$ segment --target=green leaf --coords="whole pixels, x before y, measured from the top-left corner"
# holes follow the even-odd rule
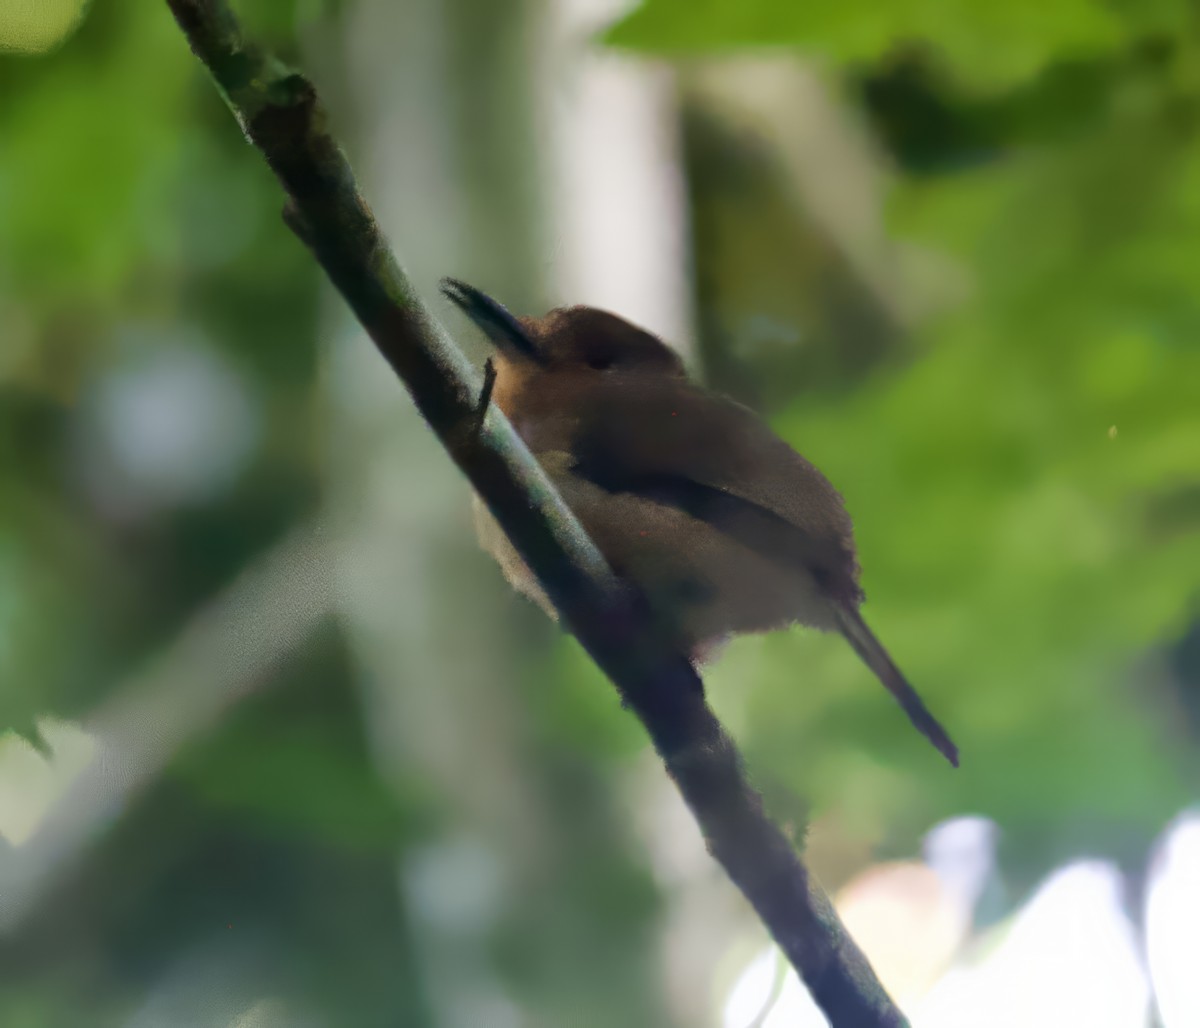
[[[854,513],[868,598],[865,615],[962,747],[962,770],[938,775],[927,747],[838,639],[801,634],[748,643],[717,674],[760,683],[748,715],[755,764],[790,768],[797,790],[826,782],[822,799],[867,818],[919,831],[932,815],[971,809],[998,818],[1028,861],[1048,839],[1113,851],[1147,837],[1188,801],[1197,766],[1186,736],[1135,670],[1142,654],[1168,645],[1185,630],[1200,566],[1200,345],[1200,305],[1193,278],[1200,261],[1200,143],[1154,112],[1112,120],[1073,142],[951,179],[903,182],[892,198],[893,229],[957,258],[974,283],[970,303],[923,331],[917,361],[867,382],[849,398],[809,396],[778,424],[784,435],[832,477]],[[855,787],[843,765],[848,744],[887,767],[869,789]],[[910,793],[901,803],[877,780],[898,773],[912,776]]]
[[[90,5],[88,0],[39,0],[35,3],[9,2],[0,5],[0,52],[7,51],[29,54],[43,54],[62,44],[78,27]]]
[[[1095,0],[1014,0],[1008,3],[984,3],[977,0],[846,0],[837,4],[796,3],[791,0],[648,0],[609,29],[604,39],[613,46],[669,55],[730,52],[752,48],[796,48],[839,62],[873,62],[904,46],[930,45],[953,67],[974,82],[994,88],[1017,85],[1055,62],[1095,57],[1122,48],[1141,22],[1129,23],[1111,5]],[[1175,22],[1183,15],[1170,0],[1152,7],[1146,18],[1156,24]],[[1130,8],[1129,17],[1144,17],[1137,8]]]

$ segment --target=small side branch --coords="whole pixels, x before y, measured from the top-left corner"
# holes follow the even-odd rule
[[[653,634],[640,597],[618,580],[500,412],[483,419],[487,406],[469,364],[424,308],[398,266],[359,190],[310,82],[246,41],[225,0],[166,0],[195,53],[208,68],[246,134],[279,178],[287,195],[286,220],[309,247],[407,389],[423,415],[544,586],[564,620],[640,720],[701,827],[709,849],[756,910],[835,1028],[902,1028],[906,1023],[789,842],[764,813],[761,798],[749,785],[732,741],[706,704],[692,665]]]
[[[493,358],[489,357],[485,362],[483,383],[477,403],[473,435],[477,437],[482,432],[484,422],[491,400],[497,374]]]

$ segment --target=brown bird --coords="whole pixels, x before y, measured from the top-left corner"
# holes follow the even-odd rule
[[[480,327],[496,347],[494,398],[617,574],[635,583],[647,597],[662,632],[698,664],[732,635],[768,631],[796,623],[839,632],[900,703],[912,722],[955,767],[958,750],[863,620],[858,609],[863,600],[850,517],[832,484],[746,407],[690,382],[679,356],[655,336],[610,313],[586,306],[556,308],[542,318],[515,317],[498,302],[460,280],[444,279],[441,290]],[[556,618],[555,610],[497,523],[477,499],[476,522],[482,544],[496,558],[509,582]]]

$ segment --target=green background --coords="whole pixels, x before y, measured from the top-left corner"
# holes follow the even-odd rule
[[[1002,828],[1001,867],[1011,903],[1061,860],[1085,854],[1115,857],[1138,878],[1161,826],[1196,797],[1200,527],[1200,22],[1184,0],[850,0],[821,6],[770,0],[646,0],[589,44],[675,69],[687,180],[699,354],[710,383],[752,402],[840,487],[856,520],[871,622],[962,748],[962,770],[949,773],[839,640],[796,632],[737,642],[708,675],[711,696],[780,818],[836,816],[844,858],[817,868],[835,886],[874,857],[911,856],[928,827],[955,813],[985,814]],[[363,656],[374,643],[343,610],[293,642],[249,693],[185,742],[72,863],[14,935],[0,942],[0,1023],[22,1027],[174,1022],[145,1005],[182,968],[211,959],[225,968],[210,1024],[224,1024],[264,993],[290,1004],[281,1024],[462,1024],[443,999],[461,981],[511,997],[519,1024],[674,1024],[655,950],[671,888],[652,868],[629,781],[648,781],[642,732],[577,646],[510,595],[473,544],[465,515],[448,527],[404,519],[373,544],[433,568],[419,595],[380,599],[372,617],[409,629],[430,610],[449,625],[421,674]],[[337,359],[318,270],[279,220],[280,193],[191,55],[164,5],[95,2],[68,36],[38,55],[17,23],[0,25],[0,285],[0,725],[36,740],[39,715],[86,722],[291,527],[357,508],[340,472],[347,419],[329,382]],[[773,143],[707,102],[703,75],[726,60],[805,59],[883,156],[887,238],[926,257],[951,297],[910,318],[876,307],[812,213],[788,204],[792,173]],[[258,432],[235,476],[201,495],[116,516],[87,484],[89,415],[107,377],[198,338],[252,399]],[[522,104],[516,30],[492,46],[490,24],[538,25],[545,5],[458,0],[444,8],[452,90],[415,98],[427,118],[463,135],[462,152],[495,162],[457,182],[466,210],[539,210],[522,123],[472,122],[473,103],[503,112]],[[314,72],[356,164],[365,146],[335,38],[352,30],[358,4],[243,3],[250,30]],[[399,744],[382,757],[359,693],[365,676],[405,698],[410,739],[423,733],[422,704],[444,702],[471,747],[413,757]],[[485,212],[474,248],[506,261],[515,305],[545,306],[547,256],[526,240],[505,250]],[[448,927],[420,904],[428,868],[493,887]],[[453,662],[483,623],[495,634],[490,680]],[[396,508],[418,507],[428,461],[404,467]],[[406,408],[408,396],[380,374],[380,404]],[[423,244],[388,224],[403,257]]]

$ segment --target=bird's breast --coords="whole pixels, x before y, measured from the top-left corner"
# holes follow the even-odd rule
[[[572,455],[560,450],[536,454],[563,498],[619,576],[634,581],[646,595],[665,628],[688,650],[733,634],[765,631],[797,621],[820,628],[833,628],[828,605],[812,578],[803,571],[777,565],[708,524],[670,505],[625,492],[609,492],[574,473]],[[497,559],[510,583],[550,612],[552,608],[535,579],[490,514],[477,502],[476,523],[482,545]]]

